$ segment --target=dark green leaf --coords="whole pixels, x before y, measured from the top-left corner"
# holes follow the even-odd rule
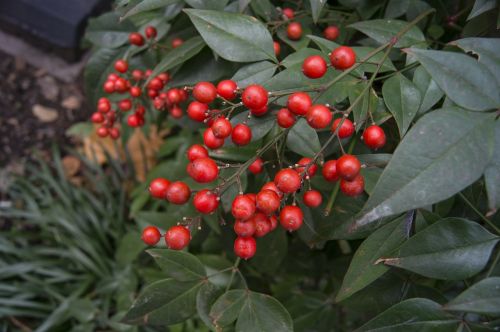
[[[368,89],[364,94],[360,101],[353,107],[352,111],[357,130],[362,129],[364,123],[367,119],[369,110],[373,114],[376,110],[378,103],[379,98],[376,93],[373,89]],[[366,87],[367,83],[363,82],[352,86],[348,91],[349,99],[351,105],[356,100]]]
[[[439,100],[443,97],[444,93],[439,87],[426,70],[421,65],[415,70],[413,78],[413,82],[420,92],[421,100],[418,112],[420,113],[424,113],[431,109]]]
[[[404,301],[393,306],[377,316],[361,327],[356,331],[429,331],[440,332],[455,331],[459,324],[460,320],[444,312],[439,304],[423,298],[415,298]]]
[[[318,23],[317,22],[321,14],[321,12],[324,6],[327,2],[327,0],[310,0],[309,2],[310,4],[312,15],[314,23]]]
[[[410,4],[410,0],[390,0],[388,3],[386,8],[384,17],[387,18],[396,18],[405,14],[407,11]]]
[[[383,53],[379,52],[373,56],[365,63],[359,66],[357,70],[364,72],[372,73],[376,70],[378,66],[377,64],[381,62],[383,58]],[[356,59],[359,61],[367,56],[371,52],[376,49],[372,47],[363,47],[357,46],[359,47],[352,47],[356,54]],[[391,71],[395,71],[396,69],[390,59],[386,58],[379,69],[379,73]]]
[[[360,227],[380,218],[438,202],[451,196],[469,185],[479,178],[484,171],[490,159],[493,145],[493,131],[494,127],[493,116],[489,114],[469,112],[456,108],[449,108],[432,112],[424,116],[417,123],[406,135],[394,153],[392,158],[378,182],[372,194],[353,225],[352,230]]]
[[[242,62],[247,62],[263,60],[268,60],[277,61],[274,54],[273,41],[270,34],[265,26],[256,19],[247,15],[226,13],[218,11],[187,9],[185,11],[191,19],[193,23],[207,44],[218,54],[223,58],[231,61]]]
[[[451,99],[459,106],[472,110],[479,111],[483,111],[499,107],[500,105],[500,91],[497,87],[495,78],[486,67],[471,57],[461,53],[418,49],[413,48],[406,51],[411,55],[415,56],[424,67],[438,85],[446,94]],[[467,75],[464,75],[463,69],[467,67]]]
[[[313,35],[307,35],[306,37],[308,38],[318,45],[322,52],[326,54],[330,53],[333,50],[339,47],[341,45],[332,41]]]
[[[381,44],[390,42],[395,35],[409,24],[408,22],[397,20],[376,19],[376,20],[357,22],[348,26],[362,32]],[[418,27],[414,26],[400,38],[394,46],[394,47],[401,48],[423,43],[425,42],[425,38],[421,30]]]
[[[187,252],[164,249],[151,249],[147,251],[155,260],[160,267],[168,276],[180,281],[199,280],[206,276],[205,269],[197,257]]]
[[[250,1],[250,6],[251,8],[255,13],[266,21],[270,21],[272,18],[277,16],[277,11],[274,5],[268,0],[252,0],[254,1]]]
[[[410,126],[413,119],[418,111],[421,100],[420,92],[416,86],[409,80],[401,74],[397,74],[384,82],[382,89],[384,100],[388,108],[393,115],[395,119],[399,129],[400,136],[403,137]]]
[[[492,158],[489,165],[487,167],[484,174],[486,186],[488,197],[489,207],[494,210],[500,207],[500,185],[499,187],[500,179],[500,121],[497,120],[495,123],[495,138],[493,154]]]
[[[120,17],[115,13],[111,12],[89,20],[89,23],[84,36],[93,43],[101,47],[114,48],[121,46],[127,43],[129,34],[134,31],[134,25],[127,21],[120,22]]]
[[[496,316],[500,315],[500,277],[494,277],[490,278],[484,279],[470,287],[444,306],[445,310],[453,311],[470,312]]]
[[[211,329],[215,330],[215,326],[212,324],[212,320],[209,315],[210,310],[215,302],[223,293],[224,289],[220,288],[209,282],[203,285],[200,289],[197,295],[196,303],[197,311],[198,315],[205,324]]]
[[[123,236],[120,241],[115,253],[115,258],[117,262],[124,265],[133,262],[136,258],[144,249],[147,246],[142,242],[140,234],[136,231],[130,231]]]
[[[469,20],[479,15],[496,7],[497,0],[475,0],[474,6],[473,7],[468,17],[467,16],[467,20]]]
[[[272,274],[279,268],[282,261],[286,257],[288,246],[286,232],[282,229],[278,228],[266,236],[261,238],[257,239],[257,247],[259,248],[256,253],[251,262],[255,265],[256,269],[264,273]]]
[[[489,232],[477,223],[457,218],[447,218],[434,223],[413,236],[400,247],[397,257],[383,259],[384,264],[403,268],[430,278],[453,280],[460,280],[468,278],[478,273],[486,266],[490,255],[499,238]]]
[[[299,155],[308,157],[312,157],[321,149],[321,145],[316,131],[308,125],[305,119],[299,119],[296,124],[292,127],[287,136],[287,147],[294,152],[298,153]]]
[[[234,322],[238,317],[242,308],[245,303],[248,291],[238,289],[236,290],[231,290],[225,293],[219,297],[212,307],[209,315],[213,324],[216,326],[226,326]]]
[[[134,8],[129,9],[125,15],[124,14],[123,19],[129,17],[148,11],[149,11],[164,7],[182,1],[180,0],[144,0],[139,2],[133,7]]]
[[[212,0],[208,1],[202,0],[184,0],[187,4],[194,8],[199,9],[206,9],[217,10],[222,11],[225,7],[229,0]]]
[[[236,332],[259,331],[288,332],[293,330],[293,323],[290,315],[278,300],[268,295],[254,292],[248,292],[244,305],[238,317],[236,325]]]
[[[232,78],[238,85],[241,89],[251,84],[260,84],[270,79],[274,74],[277,68],[276,64],[268,61],[263,61],[246,65],[242,67],[236,72]]]
[[[304,60],[308,57],[314,55],[318,55],[322,56],[323,55],[320,50],[309,48],[302,48],[300,50],[289,55],[283,60],[282,59],[281,64],[287,68],[295,67],[297,68],[301,68]],[[325,60],[325,61],[329,61],[327,57],[323,56]]]

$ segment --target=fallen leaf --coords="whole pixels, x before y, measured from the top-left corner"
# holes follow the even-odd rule
[[[78,173],[79,169],[80,169],[81,163],[80,159],[77,158],[73,156],[65,156],[62,160],[62,164],[64,171],[66,177],[69,178],[73,177],[74,175]]]
[[[61,104],[64,108],[68,109],[73,110],[79,109],[81,105],[81,99],[77,97],[72,95],[64,99]]]
[[[32,109],[32,113],[42,122],[51,122],[55,121],[58,117],[58,113],[57,110],[52,108],[37,104],[35,104]]]

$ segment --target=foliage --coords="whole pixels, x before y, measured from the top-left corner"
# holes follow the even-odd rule
[[[500,138],[499,39],[482,37],[494,27],[498,8],[494,1],[434,1],[339,1],[339,5],[317,0],[285,2],[262,0],[240,1],[118,0],[115,12],[93,20],[86,35],[96,48],[85,72],[89,96],[95,103],[102,94],[100,90],[116,60],[125,57],[134,68],[153,69],[153,76],[168,70],[172,79],[166,88],[191,86],[200,81],[217,82],[231,77],[241,88],[258,83],[270,92],[270,111],[262,117],[251,117],[248,123],[254,135],[250,145],[238,147],[228,142],[221,148],[210,151],[210,157],[222,162],[238,163],[236,169],[222,168],[224,183],[216,182],[217,190],[224,187],[221,206],[213,215],[199,215],[191,204],[178,206],[150,198],[143,183],[132,194],[131,213],[140,226],[153,225],[165,230],[179,222],[188,222],[194,237],[187,252],[156,249],[148,251],[162,269],[164,278],[145,287],[123,319],[123,323],[170,326],[174,330],[254,331],[409,330],[447,331],[466,330],[492,330],[498,322],[499,276],[499,178]],[[365,193],[355,198],[339,195],[339,185],[313,177],[310,184],[326,198],[318,209],[309,208],[297,197],[304,214],[304,225],[293,235],[278,229],[257,241],[257,256],[243,263],[232,254],[233,241],[231,203],[238,191],[256,192],[279,170],[306,156],[318,163],[341,156],[346,150],[364,163]],[[183,119],[174,119],[148,105],[146,121],[176,128],[177,135],[170,137],[160,151],[161,162],[149,174],[148,181],[158,177],[185,181],[194,190],[206,188],[186,176],[186,148],[201,141],[198,125]],[[356,135],[342,140],[327,130],[313,130],[303,118],[288,130],[275,125],[275,114],[295,91],[307,91],[316,103],[327,104],[337,113],[345,114],[355,122]],[[356,64],[345,71],[330,69],[319,79],[308,79],[300,70],[305,57],[313,55],[327,56],[340,45],[352,45],[357,55]],[[387,132],[387,145],[376,153],[359,142],[363,132],[373,121]],[[128,45],[123,32],[143,31],[147,25],[155,25],[159,33],[153,45],[138,46]],[[304,31],[301,40],[288,39],[283,7],[292,7]],[[244,122],[249,112],[230,102],[216,105],[231,115],[232,124]],[[267,161],[265,172],[256,176],[245,172],[258,155]],[[321,37],[321,30],[329,23],[340,28],[340,35],[334,42]],[[178,37],[186,40],[179,48],[160,47]],[[281,53],[276,57],[272,39],[280,41]],[[144,96],[140,103],[152,105]]]

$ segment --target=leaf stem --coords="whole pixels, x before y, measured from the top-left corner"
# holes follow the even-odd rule
[[[234,278],[235,272],[239,270],[238,267],[240,263],[241,259],[241,258],[238,257],[234,264],[232,268],[232,272],[227,286],[226,287],[225,292],[228,292],[232,284]]]
[[[500,228],[499,228],[490,220],[477,209],[460,191],[458,194],[461,198],[477,215],[486,223],[492,228],[493,228],[498,235],[500,235]]]

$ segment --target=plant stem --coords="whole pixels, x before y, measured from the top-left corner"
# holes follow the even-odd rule
[[[239,264],[241,260],[242,259],[238,257],[234,264],[232,268],[232,272],[227,286],[226,287],[225,292],[228,292],[232,284],[234,277],[235,274],[238,269]]]
[[[459,193],[458,193],[461,198],[477,215],[486,223],[492,228],[493,228],[498,235],[500,235],[500,228],[499,228],[490,220],[479,211],[460,191]]]

